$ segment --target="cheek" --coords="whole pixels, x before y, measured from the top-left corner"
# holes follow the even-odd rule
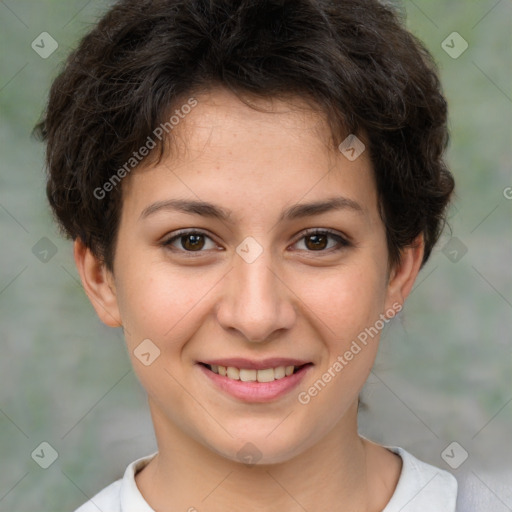
[[[158,402],[159,398],[173,396],[173,404],[179,409],[185,405],[181,403],[183,393],[175,378],[181,380],[180,365],[183,350],[204,319],[205,296],[217,281],[207,275],[192,277],[189,273],[171,268],[161,263],[142,265],[133,260],[127,263],[119,280],[118,299],[124,330],[125,340],[133,368],[144,388],[152,398]],[[143,355],[149,353],[150,360],[145,360]]]
[[[149,263],[139,262],[135,258],[125,262],[124,271],[120,276],[118,289],[118,302],[125,331],[126,340],[129,348],[134,349],[143,339],[150,338],[163,350],[172,351],[178,350],[187,338],[197,328],[204,311],[208,295],[215,287],[220,285],[218,275],[205,273],[198,269],[173,268],[164,262]]]
[[[362,265],[357,267],[338,269],[336,275],[331,275],[316,281],[317,286],[311,286],[311,281],[306,280],[301,292],[305,298],[304,302],[309,310],[309,317],[314,319],[318,328],[318,333],[324,344],[324,354],[315,377],[303,387],[302,404],[311,403],[334,419],[343,414],[356,398],[372,367],[377,353],[381,325],[380,314],[384,312],[385,298],[385,282],[378,266]]]
[[[376,266],[361,264],[353,267],[341,267],[330,272],[325,272],[323,275],[304,279],[297,295],[299,295],[308,309],[314,312],[317,317],[324,325],[329,338],[335,337],[339,340],[346,340],[355,336],[363,329],[374,323],[384,309],[386,291],[382,273]],[[343,349],[343,343],[339,348]]]

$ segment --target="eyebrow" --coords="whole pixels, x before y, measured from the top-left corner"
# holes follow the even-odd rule
[[[140,215],[139,220],[144,219],[159,211],[179,211],[184,213],[202,216],[221,220],[226,222],[230,222],[231,211],[217,205],[207,202],[195,200],[173,199],[155,202],[144,209]],[[278,222],[294,220],[300,218],[309,217],[332,211],[347,209],[357,213],[364,213],[364,208],[354,200],[340,196],[309,203],[300,203],[283,210]]]

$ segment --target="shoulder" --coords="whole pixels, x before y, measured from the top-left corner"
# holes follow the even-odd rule
[[[125,471],[123,478],[114,482],[102,490],[77,509],[74,512],[98,512],[98,510],[112,512],[155,512],[149,506],[140,493],[136,485],[135,478],[135,474],[143,468],[157,454],[155,453],[148,456],[140,458],[129,464]]]
[[[121,512],[120,503],[120,490],[122,481],[121,479],[114,482],[102,490],[81,506],[74,512],[98,512],[98,510],[107,510],[110,512]]]
[[[457,510],[461,512],[480,512],[484,510],[505,510],[504,505],[512,506],[512,487],[509,482],[512,482],[512,468],[504,468],[489,470],[482,467],[477,467],[473,468],[467,468],[458,474],[459,490],[457,505]]]
[[[400,456],[402,460],[402,469],[396,489],[391,499],[383,512],[455,512],[458,486],[457,481],[453,475],[446,471],[421,461],[402,448],[386,446],[386,448]]]

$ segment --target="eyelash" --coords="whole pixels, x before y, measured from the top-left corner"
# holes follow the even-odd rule
[[[292,245],[296,244],[309,236],[316,235],[327,235],[331,238],[336,240],[338,244],[338,248],[332,248],[315,251],[311,250],[306,251],[312,253],[329,254],[339,251],[352,245],[347,239],[335,232],[327,229],[322,229],[310,228],[302,233],[302,236]],[[162,242],[162,246],[170,249],[171,251],[184,253],[191,257],[195,257],[196,253],[198,255],[205,252],[205,250],[193,251],[188,251],[184,249],[171,248],[172,243],[175,241],[190,235],[202,235],[213,241],[213,240],[207,233],[200,230],[180,230],[170,238]]]

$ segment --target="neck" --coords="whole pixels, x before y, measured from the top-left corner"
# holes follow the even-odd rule
[[[137,485],[147,502],[156,510],[193,510],[193,506],[202,511],[214,512],[232,509],[235,502],[238,509],[250,512],[264,509],[269,512],[286,512],[304,509],[310,512],[327,509],[367,512],[369,508],[367,457],[367,442],[357,434],[357,402],[352,406],[340,422],[325,436],[309,448],[284,462],[272,464],[255,464],[250,466],[220,455],[195,440],[166,419],[159,410],[149,402],[160,452],[136,478]]]

